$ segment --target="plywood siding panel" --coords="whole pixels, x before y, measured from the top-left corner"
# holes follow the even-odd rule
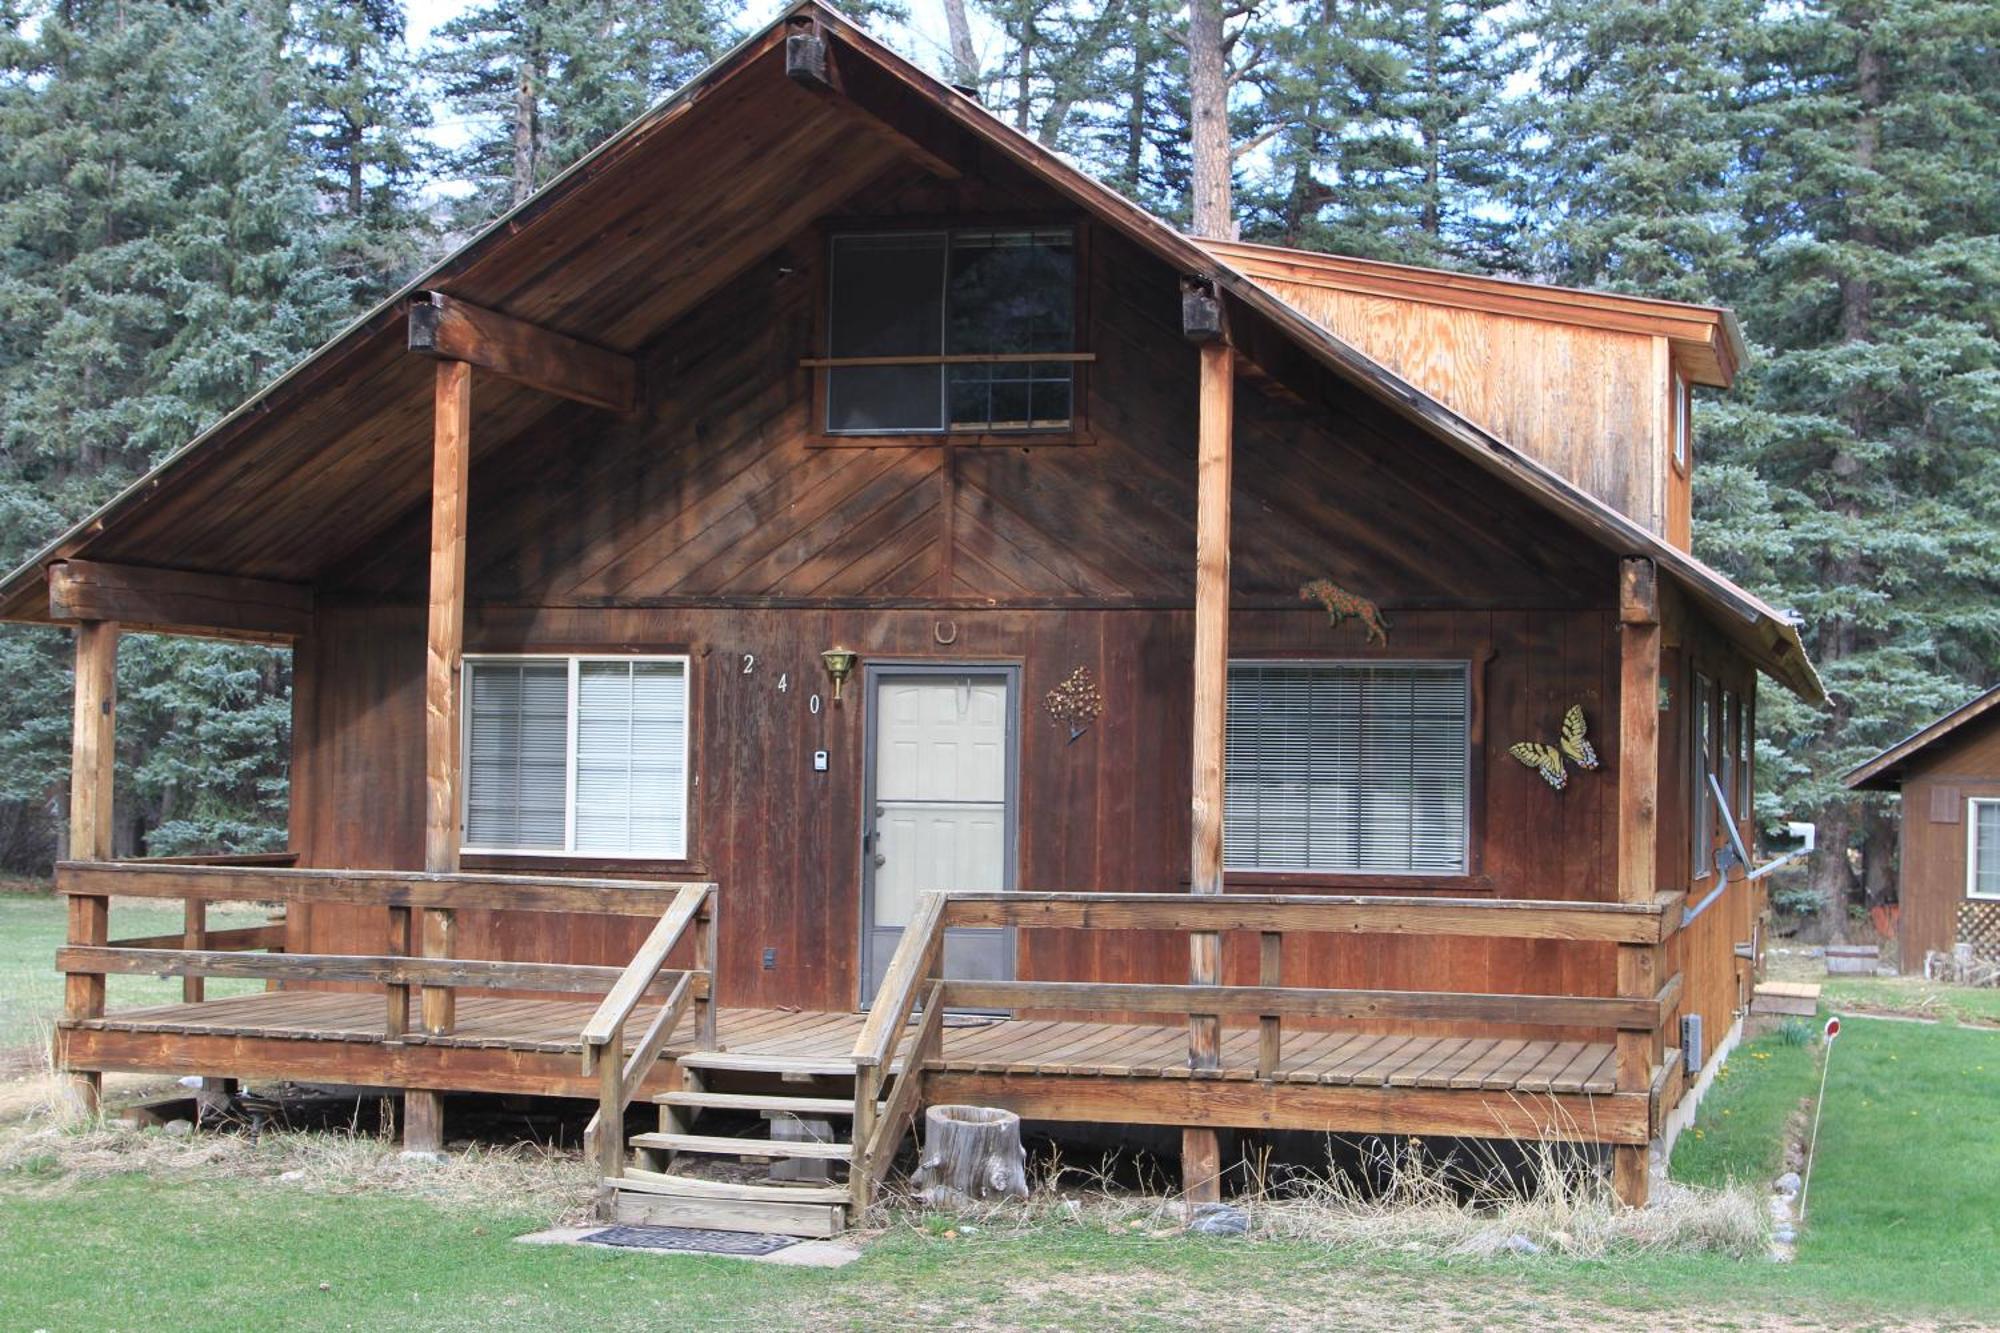
[[[1518,447],[1654,531],[1664,532],[1668,521],[1665,466],[1653,410],[1652,339],[1640,334],[1587,328],[1264,277],[1265,284],[1334,333],[1493,434]]]

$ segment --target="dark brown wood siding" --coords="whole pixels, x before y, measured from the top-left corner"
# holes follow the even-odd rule
[[[1968,836],[1966,802],[1973,798],[2000,799],[2000,726],[1990,714],[1921,754],[1911,763],[1901,786],[1898,944],[1902,970],[1920,974],[1927,950],[1949,951],[1959,938],[1959,910],[1966,897]]]
[[[856,1001],[864,699],[858,690],[813,716],[807,694],[826,688],[817,653],[839,643],[869,659],[1010,662],[1022,665],[1019,885],[1036,890],[1175,891],[1187,883],[1190,613],[1147,610],[577,609],[482,611],[468,617],[468,651],[691,651],[697,723],[688,863],[562,861],[563,868],[713,877],[723,886],[721,954],[728,1003],[848,1007]],[[1508,741],[1551,728],[1571,701],[1608,713],[1615,677],[1609,616],[1600,612],[1411,612],[1399,617],[1389,649],[1370,648],[1311,609],[1237,613],[1231,630],[1236,654],[1463,659],[1484,679],[1472,875],[1413,883],[1372,877],[1230,878],[1234,885],[1334,891],[1367,888],[1528,897],[1607,898],[1616,739],[1600,736],[1606,767],[1556,794],[1506,753]],[[311,681],[301,724],[300,790],[311,795],[295,837],[307,865],[412,866],[421,858],[422,614],[413,610],[327,610],[300,672]],[[1609,985],[1609,951],[1555,944],[1503,945],[1480,941],[1321,939],[1295,946],[1287,975],[1338,984],[1597,993]],[[1037,932],[1020,941],[1023,975],[1168,980],[1186,965],[1169,941],[1118,934]],[[467,919],[460,946],[472,955],[622,962],[643,934],[643,922]],[[1074,741],[1042,711],[1041,697],[1080,664],[1097,676],[1107,706],[1096,726]],[[373,951],[385,927],[375,914],[320,908],[299,948]],[[551,869],[548,859],[467,858],[469,867]],[[830,751],[831,772],[811,771],[813,750]]]
[[[631,421],[564,407],[474,461],[466,651],[691,652],[696,722],[688,863],[471,860],[469,866],[714,878],[721,884],[721,997],[726,1004],[849,1008],[857,1002],[864,699],[810,714],[822,648],[845,645],[865,658],[1019,663],[1022,671],[1019,885],[1030,890],[1174,890],[1187,882],[1195,357],[1178,333],[1178,275],[1118,241],[1093,236],[1088,275],[1088,445],[1042,448],[817,448],[811,439],[809,371],[820,240],[806,234],[751,267],[645,351],[644,409]],[[1613,609],[1615,561],[1315,369],[1292,362],[1274,374],[1252,364],[1239,380],[1233,654],[1469,660],[1480,688],[1471,874],[1426,881],[1333,877],[1231,883],[1303,891],[1391,890],[1578,899],[1613,898],[1618,642]],[[418,866],[422,855],[423,513],[413,511],[322,593],[315,633],[299,654],[296,844],[306,865]],[[1612,990],[1610,946],[1373,938],[1299,940],[1286,948],[1288,983],[1590,994]],[[1024,977],[1180,980],[1187,952],[1179,939],[1042,931],[1018,941]],[[467,954],[622,963],[643,923],[466,916],[459,945]],[[1552,739],[1569,704],[1583,704],[1605,765],[1557,793],[1506,753],[1514,740]],[[1386,649],[1299,600],[1300,584],[1324,576],[1380,602],[1391,624]],[[1106,710],[1075,742],[1042,713],[1041,696],[1080,664],[1098,677]],[[324,910],[296,925],[298,948],[376,951],[378,913]],[[1687,858],[1670,829],[1680,753],[1663,750],[1662,887],[1687,882]],[[1229,942],[1231,979],[1253,977],[1254,941]],[[811,751],[825,748],[832,771],[813,773]]]

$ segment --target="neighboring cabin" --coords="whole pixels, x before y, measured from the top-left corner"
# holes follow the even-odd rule
[[[1689,385],[1728,386],[1742,349],[1726,311],[1184,238],[818,6],[802,3],[0,584],[0,616],[78,625],[77,745],[70,1006],[59,1037],[68,1066],[306,1078],[407,1088],[412,1141],[435,1139],[442,1090],[598,1096],[605,1115],[661,1090],[665,1135],[599,1136],[608,1179],[708,1217],[672,1155],[730,1150],[689,1127],[704,1114],[850,1098],[857,1204],[921,1101],[975,1100],[1046,1120],[1183,1127],[1190,1188],[1213,1189],[1217,1127],[1582,1139],[1608,1146],[1629,1199],[1690,1071],[1728,1043],[1754,969],[1758,888],[1729,864],[1711,774],[1739,820],[1749,808],[1757,673],[1819,699],[1794,623],[1688,555]],[[295,646],[292,815],[285,865],[109,863],[109,770],[119,627],[283,640]],[[284,958],[221,954],[192,914],[186,941],[106,942],[110,894],[285,900]],[[107,970],[266,975],[288,989],[152,1013],[103,1014]],[[744,1195],[735,1222],[830,1228],[843,1202]],[[905,1032],[917,1000],[1020,1019]],[[608,987],[598,1016],[557,993]]]
[[[1852,790],[1900,794],[1897,937],[1900,968],[1907,973],[1921,973],[1929,951],[1948,952],[1963,943],[1984,957],[2000,957],[2000,686],[1996,686],[1890,747],[1849,773],[1843,781]]]

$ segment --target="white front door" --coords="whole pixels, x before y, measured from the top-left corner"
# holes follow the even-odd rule
[[[1014,728],[1010,671],[989,669],[884,669],[871,673],[872,767],[864,842],[864,1005],[872,998],[921,894],[930,891],[1000,891],[1013,887],[1014,843]],[[944,952],[947,976],[996,980],[1012,976],[1012,932],[992,928],[949,931]]]

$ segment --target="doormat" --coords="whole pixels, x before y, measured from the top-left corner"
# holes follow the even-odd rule
[[[745,1233],[662,1225],[617,1225],[580,1237],[586,1243],[617,1247],[671,1250],[725,1255],[758,1256],[769,1255],[798,1243],[798,1238],[764,1233]]]

